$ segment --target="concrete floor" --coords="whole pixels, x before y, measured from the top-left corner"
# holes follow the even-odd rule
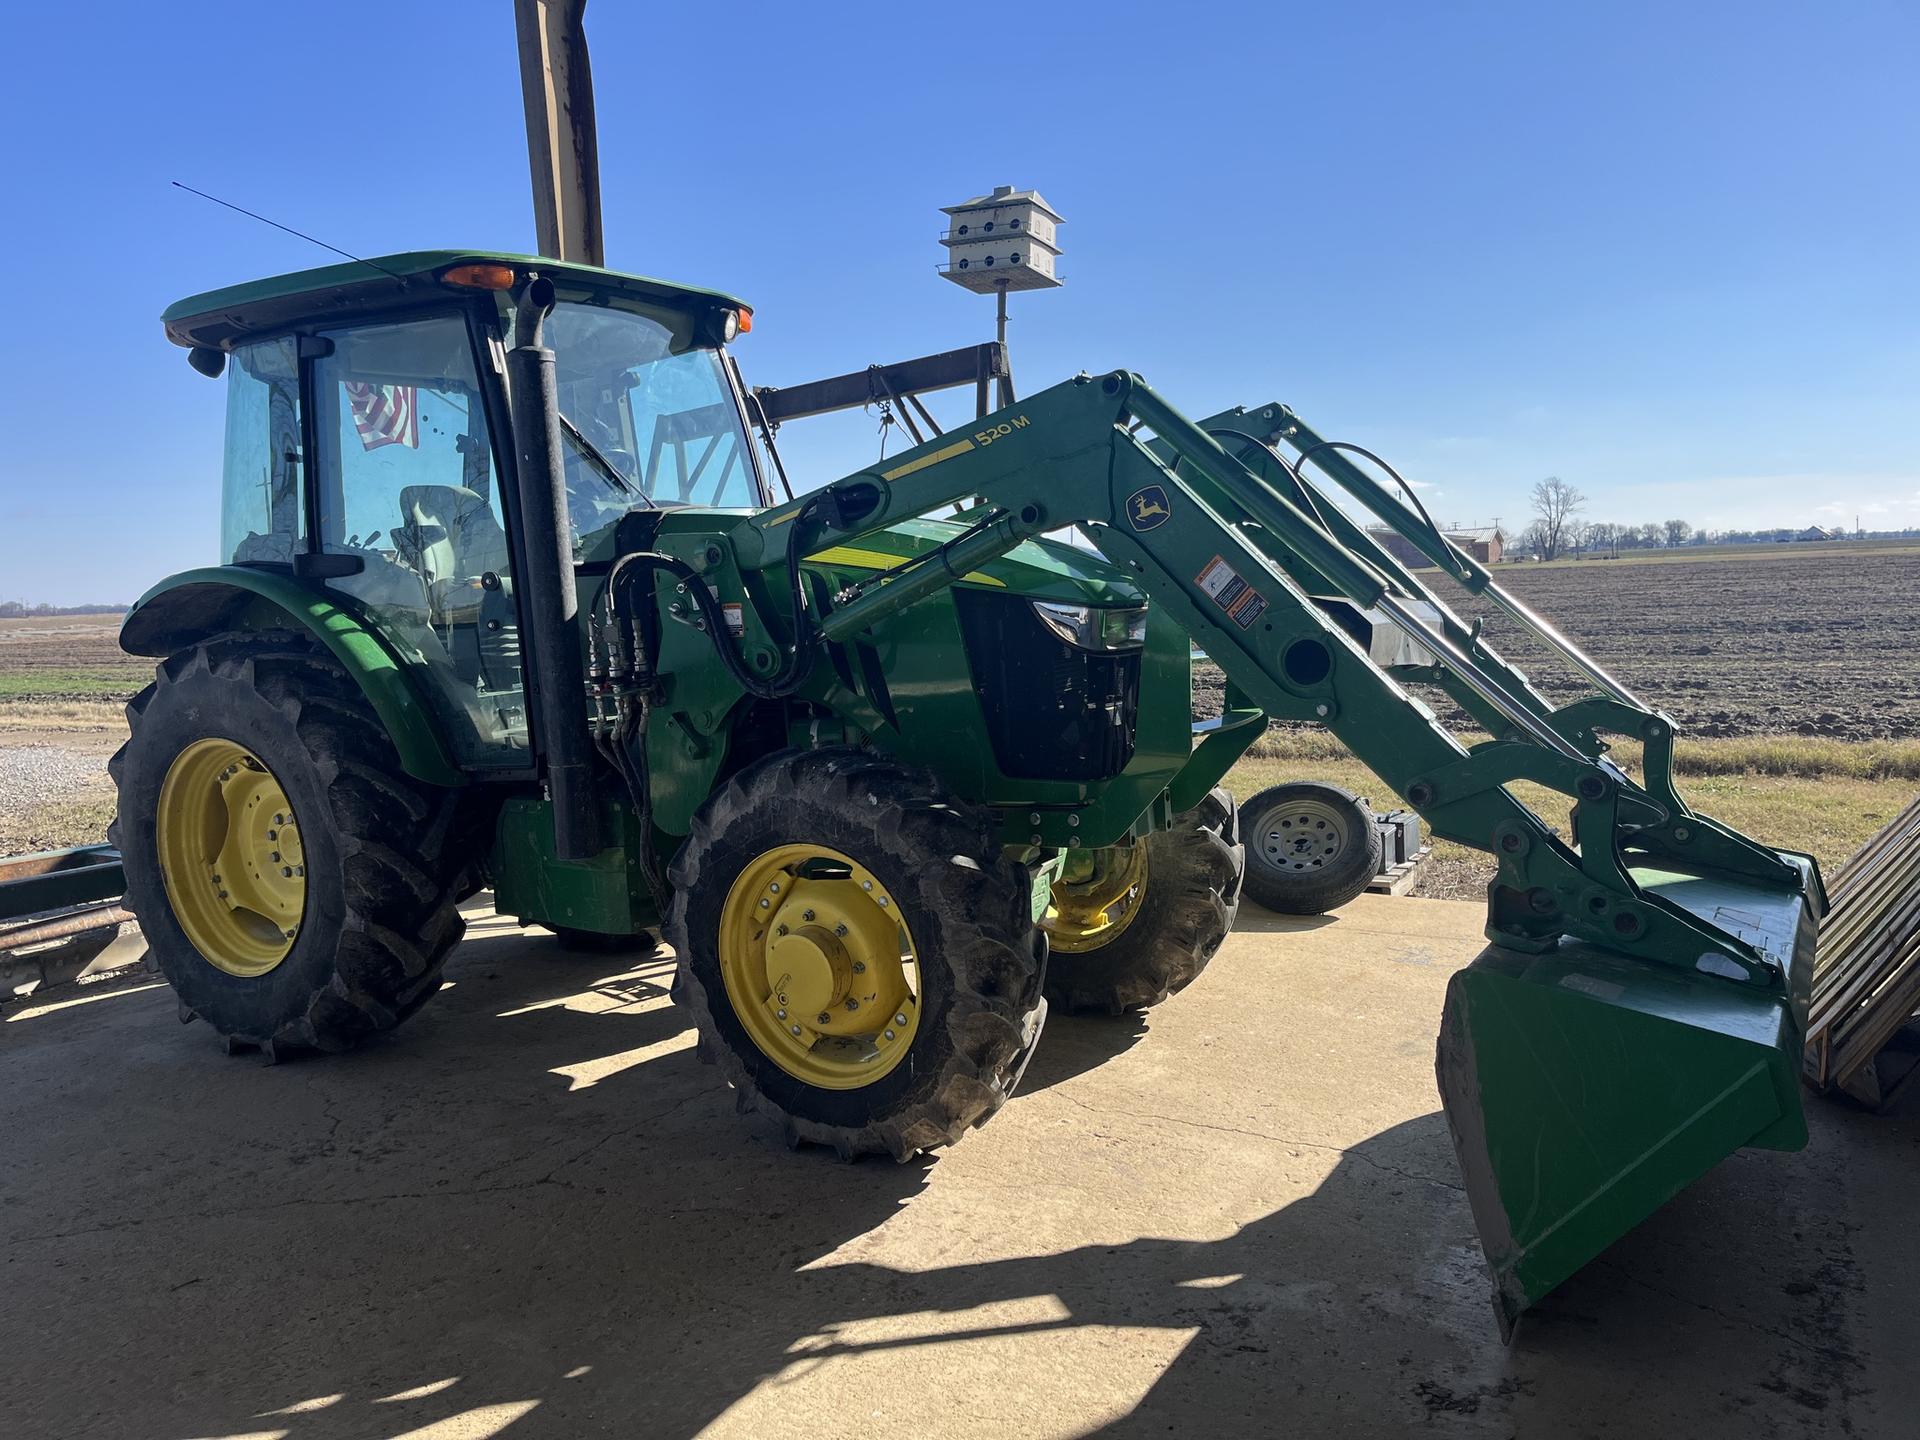
[[[135,984],[0,1014],[0,1433],[28,1437],[439,1437],[973,1435],[1911,1436],[1920,1258],[1911,1216],[1920,1122],[1809,1104],[1815,1140],[1804,1154],[1739,1154],[1562,1288],[1502,1347],[1432,1082],[1432,1041],[1447,973],[1478,949],[1478,905],[1366,898],[1328,920],[1282,921],[1252,910],[1201,983],[1143,1021],[1054,1021],[1015,1103],[937,1163],[843,1165],[821,1151],[788,1152],[764,1122],[738,1117],[664,996],[669,961],[574,956],[487,915],[451,965],[452,987],[398,1035],[351,1056],[270,1066],[222,1054],[205,1026],[179,1027],[167,989]]]

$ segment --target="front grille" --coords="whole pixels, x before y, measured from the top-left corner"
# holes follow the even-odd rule
[[[1132,757],[1137,720],[1141,651],[1093,652],[1063,642],[1039,620],[1028,597],[959,588],[954,592],[970,668],[999,770],[1010,778],[1096,782],[1118,776]]]

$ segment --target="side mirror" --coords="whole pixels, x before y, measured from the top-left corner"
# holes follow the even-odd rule
[[[199,373],[209,378],[219,378],[224,371],[226,360],[226,352],[210,347],[193,347],[188,354],[188,363]]]

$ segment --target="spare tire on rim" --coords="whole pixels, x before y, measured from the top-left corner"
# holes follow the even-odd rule
[[[1288,914],[1319,915],[1345,904],[1364,892],[1380,870],[1383,846],[1373,815],[1363,800],[1341,787],[1319,782],[1294,782],[1265,788],[1240,806],[1241,833],[1247,852],[1246,893],[1269,910]]]

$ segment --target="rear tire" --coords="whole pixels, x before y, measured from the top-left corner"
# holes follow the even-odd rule
[[[1298,782],[1269,787],[1249,799],[1240,809],[1247,850],[1247,892],[1259,905],[1282,914],[1319,915],[1342,906],[1364,892],[1379,872],[1384,846],[1370,810],[1358,797],[1343,788],[1318,782]]]
[[[1047,991],[1050,1001],[1072,1013],[1118,1014],[1158,1004],[1187,986],[1202,972],[1231,930],[1238,908],[1246,869],[1234,799],[1224,788],[1216,788],[1195,808],[1175,818],[1174,825],[1135,843],[1145,851],[1136,911],[1112,927],[1112,939],[1069,940],[1057,927],[1049,961]],[[1055,885],[1056,911],[1070,892],[1063,882]]]
[[[330,657],[291,634],[222,635],[161,662],[154,680],[126,708],[131,734],[108,767],[118,787],[118,814],[109,834],[124,856],[128,904],[189,1019],[196,1014],[232,1043],[339,1051],[407,1019],[439,988],[444,960],[465,931],[456,901],[471,888],[471,843],[462,830],[457,792],[413,781],[355,683]],[[277,958],[208,957],[189,935],[163,869],[155,825],[163,787],[183,755],[212,741],[237,746],[276,782],[297,821],[305,881],[291,945]],[[177,886],[218,885],[218,878],[181,863],[172,879]],[[203,938],[221,933],[203,918],[190,923]]]
[[[901,1160],[954,1142],[1005,1104],[1024,1070],[1044,1022],[1045,945],[1031,917],[1031,872],[1005,857],[989,813],[948,796],[931,776],[864,751],[833,748],[771,756],[733,776],[699,811],[669,873],[674,889],[665,930],[679,959],[673,996],[695,1021],[701,1059],[718,1066],[746,1109],[780,1116],[788,1139],[831,1145],[843,1158],[882,1152]],[[828,956],[819,973],[861,965],[855,986],[872,986],[890,962],[903,980],[909,951],[915,973],[910,1001],[861,1002],[842,975],[831,997],[772,1013],[781,999],[769,973],[779,925],[790,923],[799,937],[840,919],[852,930],[823,930],[800,964]],[[843,860],[799,861],[784,870],[782,858],[802,851]],[[820,1037],[783,1044],[788,1022]],[[818,922],[802,896],[823,895]],[[893,1021],[910,1013],[912,1023],[903,1036]]]

